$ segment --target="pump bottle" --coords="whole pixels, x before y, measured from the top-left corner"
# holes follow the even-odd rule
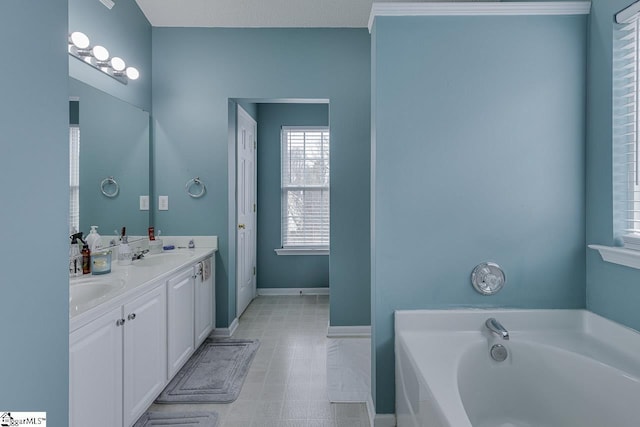
[[[86,238],[86,243],[88,244],[90,252],[97,252],[100,248],[101,250],[101,238],[97,231],[98,226],[93,225],[87,237]]]

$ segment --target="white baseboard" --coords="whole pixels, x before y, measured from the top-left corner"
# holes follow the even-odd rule
[[[396,418],[394,414],[376,414],[375,417],[373,425],[375,427],[396,427]]]
[[[300,295],[329,295],[329,287],[322,287],[320,288],[258,288],[256,293],[260,296],[277,296]]]
[[[328,326],[327,337],[330,338],[371,338],[371,326]]]
[[[370,393],[366,402],[366,408],[367,410],[370,423],[370,427],[374,427],[375,419],[375,408],[372,397]]]
[[[369,396],[366,405],[371,427],[395,427],[397,422],[394,414],[376,414],[375,410],[375,406],[373,402],[372,396]]]
[[[213,337],[222,338],[228,338],[232,337],[236,330],[239,324],[238,319],[236,318],[235,317],[231,324],[228,328],[215,328],[212,334]]]

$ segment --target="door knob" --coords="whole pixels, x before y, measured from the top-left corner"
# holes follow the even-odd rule
[[[238,228],[240,229],[244,229],[246,228],[245,224],[238,224]]]

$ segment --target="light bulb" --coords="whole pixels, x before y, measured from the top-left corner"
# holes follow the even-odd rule
[[[85,49],[89,47],[90,43],[89,39],[84,33],[80,32],[74,32],[69,36],[70,41],[73,45],[79,49]]]
[[[99,46],[95,46],[92,50],[92,53],[96,60],[103,62],[108,60],[109,56],[109,53],[107,49],[102,46],[97,45]]]
[[[125,70],[126,66],[125,61],[121,58],[117,57],[113,57],[110,62],[111,63],[111,67],[116,71],[120,72],[124,70]]]
[[[127,67],[126,70],[126,74],[129,79],[134,80],[138,79],[139,77],[139,72],[136,68],[132,67]]]

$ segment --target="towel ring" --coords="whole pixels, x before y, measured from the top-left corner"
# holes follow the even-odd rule
[[[188,181],[185,186],[185,189],[189,196],[193,198],[199,198],[203,196],[206,192],[206,187],[204,183],[199,179],[199,176]],[[192,192],[191,189],[194,186],[200,186],[200,192],[196,193]]]
[[[109,176],[109,177],[102,180],[100,187],[103,195],[110,198],[113,198],[117,196],[119,192],[119,185],[116,181],[113,176]],[[108,191],[108,187],[113,187],[113,191]]]

